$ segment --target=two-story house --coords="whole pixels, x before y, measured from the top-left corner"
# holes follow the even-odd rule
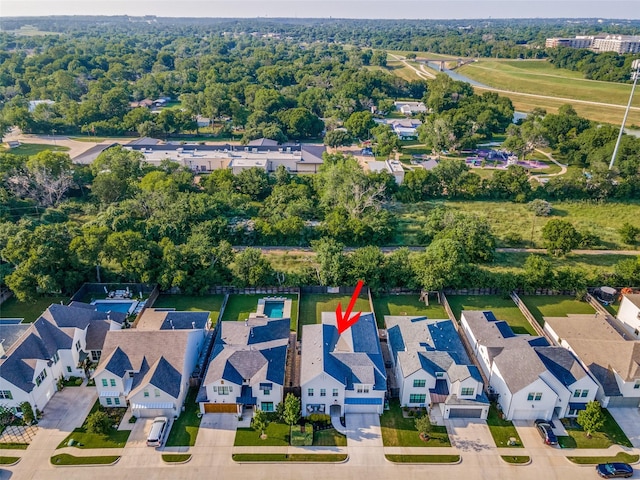
[[[431,413],[436,409],[440,418],[477,418],[486,419],[489,409],[489,401],[483,391],[483,381],[478,368],[472,364],[467,355],[452,320],[432,320],[425,317],[385,316],[388,339],[401,405],[411,407],[428,407]]]

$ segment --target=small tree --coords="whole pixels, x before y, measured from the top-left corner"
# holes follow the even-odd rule
[[[106,434],[110,430],[111,426],[111,421],[109,417],[106,412],[102,411],[96,411],[88,416],[86,423],[86,429],[88,433],[97,434]]]
[[[534,212],[535,216],[549,216],[552,210],[552,205],[547,201],[540,199],[535,199],[527,204],[528,209]]]
[[[28,425],[32,424],[35,420],[35,417],[33,409],[31,405],[28,401],[27,401],[20,403],[20,407],[22,411],[23,418],[23,422]]]
[[[420,436],[424,440],[428,440],[432,429],[432,425],[428,415],[423,415],[415,419],[414,423],[417,430]]]
[[[267,416],[266,412],[262,411],[263,410],[259,410],[255,412],[253,419],[253,426],[254,430],[260,431],[262,435],[260,435],[262,439],[266,439],[266,434],[264,433],[269,423],[270,423]]]
[[[634,226],[627,222],[625,222],[618,230],[619,235],[620,235],[623,242],[627,244],[635,244],[640,234],[640,228]]]
[[[284,402],[285,406],[284,405],[283,419],[285,423],[289,425],[293,425],[299,421],[301,414],[301,403],[299,399],[293,394],[289,393],[286,397]]]
[[[578,413],[577,422],[585,431],[588,438],[591,437],[592,432],[596,431],[604,425],[604,417],[599,401],[592,401],[587,403],[586,408]]]

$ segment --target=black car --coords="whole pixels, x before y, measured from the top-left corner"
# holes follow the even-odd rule
[[[598,475],[604,478],[630,478],[633,474],[633,468],[629,464],[625,463],[613,462],[615,463],[608,463],[598,464],[595,468]]]
[[[535,423],[537,429],[543,439],[543,442],[548,445],[557,445],[558,443],[557,438],[553,431],[552,432],[552,427],[548,421],[542,420],[536,420]]]

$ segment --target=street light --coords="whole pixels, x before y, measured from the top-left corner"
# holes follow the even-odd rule
[[[632,66],[632,76],[633,82],[631,91],[629,99],[622,122],[621,128],[617,139],[611,161],[609,165],[609,171],[613,168],[614,163],[618,150],[620,143],[624,130],[624,128],[631,105],[634,92],[638,79],[640,75],[640,59],[638,59],[633,61]]]

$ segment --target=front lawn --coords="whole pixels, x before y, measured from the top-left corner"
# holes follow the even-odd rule
[[[331,428],[326,430],[319,430],[314,432],[313,446],[347,446],[347,439],[345,435],[341,434],[335,429]]]
[[[199,404],[195,402],[197,395],[198,387],[191,387],[188,393],[185,402],[185,409],[174,422],[166,442],[166,446],[194,446],[198,432],[201,419],[199,416]]]
[[[497,319],[506,321],[509,325],[515,334],[528,334],[537,336],[536,332],[526,319],[522,313],[512,300],[499,295],[447,295],[447,299],[456,318],[460,321],[460,315],[462,310],[469,310],[492,311]]]
[[[489,413],[487,419],[487,424],[490,430],[492,436],[497,447],[523,447],[522,441],[520,439],[516,429],[511,421],[500,418],[496,407],[493,403],[490,407]],[[516,445],[510,444],[510,438],[515,438]]]
[[[70,299],[66,296],[43,296],[36,299],[32,302],[20,302],[14,296],[8,299],[0,305],[0,318],[24,318],[23,322],[28,323],[35,321],[51,304],[63,302],[66,305]]]
[[[608,411],[607,409],[601,409],[605,419],[604,425],[598,432],[593,432],[591,438],[588,438],[582,428],[573,420],[569,425],[566,419],[563,423],[569,436],[562,436],[558,438],[559,443],[562,448],[607,448],[613,444],[617,444],[631,448],[633,446],[618,424]]]
[[[425,316],[431,319],[446,319],[448,316],[443,306],[438,303],[435,296],[429,297],[429,306],[425,305],[424,301],[420,301],[418,295],[384,295],[382,296],[373,296],[373,302],[377,323],[379,328],[385,328],[384,321],[384,316]]]
[[[303,426],[299,425],[295,425],[291,426],[290,433],[290,442],[292,446],[312,446],[314,438],[313,425],[309,423]]]
[[[263,440],[261,437],[261,433],[251,428],[237,428],[234,446],[289,446],[290,435],[289,432],[289,425],[277,422],[270,422],[265,432],[267,438]]]
[[[217,320],[224,297],[223,295],[210,295],[200,296],[178,295],[160,295],[153,304],[153,308],[174,308],[178,311],[207,311],[211,312],[210,317],[214,325]]]
[[[302,326],[309,324],[314,324],[321,323],[322,312],[335,312],[339,301],[343,311],[345,311],[352,297],[333,294],[304,294],[301,296],[300,315],[298,337],[302,338]],[[359,297],[354,305],[353,312],[369,312],[371,308],[367,299]]]
[[[75,465],[109,465],[114,463],[121,457],[117,456],[84,456],[78,457],[67,454],[52,455],[50,462],[54,465],[62,465],[66,466]]]
[[[620,452],[614,456],[568,456],[567,459],[574,463],[583,465],[616,462],[633,463],[637,463],[640,459],[640,455],[634,454],[636,455],[629,454],[625,452]]]
[[[460,460],[460,455],[448,454],[442,455],[385,455],[386,459],[394,463],[458,463]]]
[[[57,448],[63,448],[69,446],[69,441],[73,440],[73,446],[80,448],[120,448],[124,447],[131,432],[130,430],[125,430],[119,431],[117,428],[127,408],[107,408],[100,406],[99,402],[97,399],[87,417],[88,418],[91,414],[99,410],[106,412],[112,420],[113,428],[111,428],[107,434],[101,434],[89,433],[87,430],[87,419],[86,419],[81,427],[75,429],[59,444]]]
[[[317,454],[233,454],[232,459],[237,462],[318,462],[327,463],[332,462],[336,463],[345,461],[347,458],[347,454],[324,454],[321,453]]]
[[[594,314],[595,310],[586,302],[577,300],[572,296],[536,295],[524,295],[520,297],[540,325],[544,325],[543,317],[564,317],[568,314]]]
[[[429,447],[447,447],[451,445],[446,431],[446,427],[433,425],[429,441],[422,441],[415,426],[415,418],[403,418],[402,410],[398,400],[395,399],[390,402],[390,409],[384,412],[380,419],[381,429],[384,446]]]
[[[222,321],[243,321],[248,318],[250,314],[257,311],[258,300],[274,295],[272,294],[231,294],[229,298],[223,314]],[[291,330],[295,331],[297,327],[298,315],[297,295],[288,294],[278,295],[276,296],[287,298],[292,300],[291,313]]]

